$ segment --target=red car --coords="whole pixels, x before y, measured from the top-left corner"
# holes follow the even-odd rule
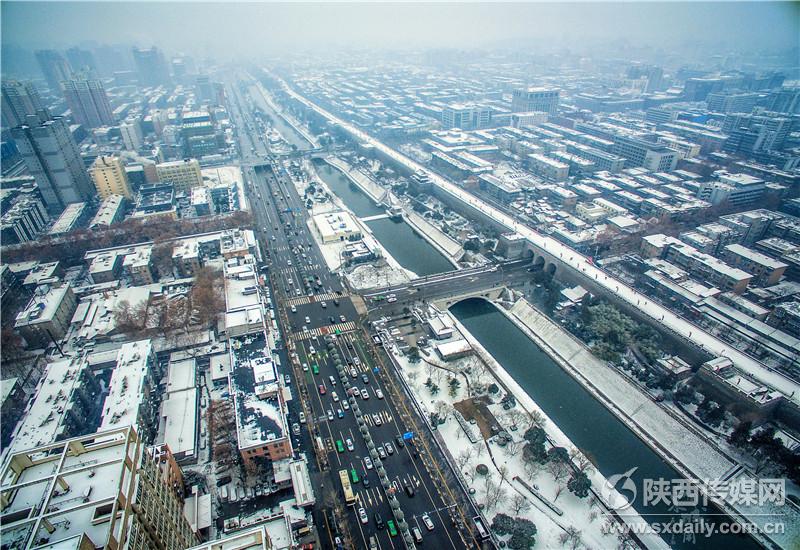
[[[326,387],[322,384],[318,386],[320,395],[325,395],[326,393]]]

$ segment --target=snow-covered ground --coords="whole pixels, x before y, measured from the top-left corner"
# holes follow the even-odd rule
[[[591,496],[581,500],[566,489],[567,478],[557,481],[546,466],[536,467],[526,466],[523,459],[524,433],[532,415],[539,417],[551,443],[569,450],[575,463],[588,462],[571,442],[504,370],[454,318],[456,326],[479,354],[444,363],[433,355],[421,355],[422,361],[413,364],[395,348],[391,350],[401,368],[403,375],[421,406],[429,412],[447,413],[446,421],[438,429],[466,484],[473,489],[476,502],[485,506],[484,513],[489,523],[498,512],[529,519],[537,526],[536,548],[556,548],[565,546],[560,539],[569,527],[580,525],[582,545],[588,548],[620,548],[621,541],[616,534],[605,534],[604,527],[610,521],[615,521],[600,498]],[[484,440],[477,425],[470,424],[469,428],[479,439],[473,444],[455,417],[453,404],[469,398],[468,388],[485,388],[500,381],[515,395],[517,405],[506,412],[498,402],[487,407],[500,426],[512,436],[513,442],[503,447],[492,438]],[[603,476],[589,465],[586,471],[596,491],[606,482]],[[666,544],[656,536],[645,539],[649,548],[667,548]],[[483,477],[475,472],[478,463],[489,467],[489,474]],[[434,395],[425,383],[429,376],[440,390]],[[452,394],[449,381],[453,376],[460,381],[460,386]],[[515,478],[537,489],[542,498],[537,497]],[[564,513],[560,516],[543,501],[549,501]],[[500,496],[492,485],[500,483],[502,477]],[[464,369],[469,369],[469,375],[460,374]],[[491,499],[487,503],[487,490]]]
[[[326,184],[317,174],[311,162],[306,159],[303,164],[303,169],[311,176],[310,180],[314,182],[315,186],[322,188],[332,199],[323,203],[314,203],[312,215],[341,210],[347,211],[359,226],[362,233],[362,239],[370,249],[377,251],[382,258],[374,264],[366,264],[355,268],[352,273],[347,275],[348,279],[355,288],[362,289],[402,283],[416,277],[415,273],[402,267],[386,250],[374,236],[370,228],[358,218]],[[331,271],[338,271],[342,264],[342,251],[348,243],[344,242],[323,243],[320,235],[312,219],[308,218],[306,222],[308,229],[318,244],[327,265]],[[292,180],[301,197],[308,183],[300,181]]]
[[[355,268],[354,270],[346,275],[351,287],[361,290],[379,287],[399,285],[407,282],[412,279],[412,274],[408,270],[402,269],[398,269],[389,264],[380,266],[369,264],[365,264]]]

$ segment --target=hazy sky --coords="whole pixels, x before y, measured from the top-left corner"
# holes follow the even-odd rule
[[[20,2],[3,0],[0,6],[2,13],[2,43],[30,48],[65,47],[81,42],[156,44],[167,50],[217,55],[221,58],[259,53],[279,53],[288,49],[330,49],[340,47],[372,48],[469,47],[528,45],[533,42],[552,41],[578,49],[589,41],[625,39],[636,45],[672,48],[696,42],[723,42],[745,48],[784,48],[796,45],[800,31],[798,3],[610,3],[606,2],[517,4],[448,2],[439,4],[401,3],[317,3],[83,2]]]

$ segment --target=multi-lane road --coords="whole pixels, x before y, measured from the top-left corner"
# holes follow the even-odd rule
[[[312,457],[312,478],[318,502],[314,514],[322,547],[336,547],[337,542],[357,548],[405,548],[402,537],[389,535],[388,521],[393,518],[386,493],[396,494],[409,527],[421,535],[424,547],[460,548],[479,547],[470,518],[475,515],[465,495],[457,491],[453,473],[441,466],[445,463],[423,423],[408,404],[393,374],[383,366],[370,337],[363,331],[356,309],[337,277],[329,272],[308,226],[303,201],[282,166],[269,152],[265,129],[252,113],[239,82],[229,86],[233,119],[237,129],[244,173],[256,228],[269,263],[270,284],[279,309],[284,348],[283,374],[290,374],[293,399],[289,404],[289,424],[301,428],[293,440],[296,449]],[[391,484],[386,490],[379,482],[376,463],[370,464],[369,452],[333,362],[333,351],[328,348],[326,334],[345,363],[350,386],[358,390],[357,402]],[[339,473],[345,469],[351,478],[356,503],[345,507]],[[410,441],[401,436],[411,433]]]

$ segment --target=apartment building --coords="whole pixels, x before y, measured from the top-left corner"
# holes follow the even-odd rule
[[[754,281],[761,286],[771,286],[779,282],[789,265],[764,254],[742,245],[738,244],[731,244],[724,248],[724,256],[728,263],[734,266],[742,269],[754,275]]]
[[[7,459],[3,468],[0,489],[3,520],[0,530],[4,546],[11,548],[51,547],[83,549],[96,548],[124,548],[128,550],[149,550],[155,548],[187,548],[198,544],[200,540],[184,516],[182,499],[170,477],[163,452],[155,453],[145,448],[142,438],[133,426],[125,426],[41,446],[12,454]]]
[[[130,200],[134,197],[128,180],[127,174],[120,158],[111,156],[99,156],[90,167],[89,172],[99,195],[103,200],[112,195],[120,195]]]
[[[159,181],[163,183],[168,183],[173,185],[176,191],[191,189],[193,187],[202,185],[203,180],[198,159],[192,159],[188,158],[182,160],[163,163],[156,165],[156,169]]]

